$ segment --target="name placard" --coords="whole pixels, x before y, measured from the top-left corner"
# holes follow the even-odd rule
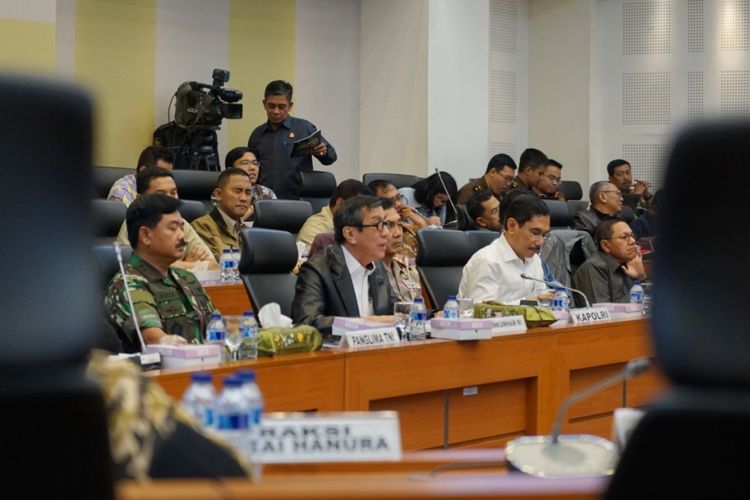
[[[574,325],[595,323],[609,321],[613,319],[609,309],[602,307],[593,307],[589,308],[578,308],[569,310],[570,317]]]
[[[342,334],[339,347],[359,348],[364,347],[369,347],[381,345],[397,344],[401,342],[395,327],[383,327],[366,330],[347,331]]]
[[[259,437],[257,453],[263,463],[304,463],[327,462],[390,461],[400,460],[402,455],[398,414],[391,411],[384,412],[360,412],[303,414],[299,413],[271,413],[264,415]]]
[[[492,330],[491,334],[493,337],[498,336],[524,333],[528,330],[526,324],[524,317],[519,315],[515,315],[513,316],[495,317],[491,318],[492,322]]]

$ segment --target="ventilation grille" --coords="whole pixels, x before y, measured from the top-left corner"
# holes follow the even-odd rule
[[[490,123],[497,123],[516,124],[517,82],[517,73],[510,71],[490,71],[490,87],[489,91],[490,111]]]
[[[623,13],[622,51],[623,55],[658,54],[667,54],[671,52],[671,23],[672,11],[671,2],[661,1],[657,2],[645,2],[623,3]]]
[[[491,0],[490,5],[490,49],[513,54],[517,53],[517,37],[518,5],[517,0]]]
[[[747,117],[750,113],[750,71],[736,70],[721,71],[720,86],[721,84],[721,114],[723,118],[734,118]]]
[[[661,187],[666,169],[670,148],[668,144],[623,144],[622,150],[624,159],[630,163],[634,180],[643,180],[650,183],[652,193]]]
[[[750,0],[723,0],[721,4],[720,21],[720,47],[722,51],[747,51],[750,47],[750,40],[748,32],[750,28]]]
[[[699,53],[704,51],[704,0],[688,0],[687,8],[688,20],[688,53]]]
[[[670,124],[671,118],[671,77],[669,72],[636,72],[632,73],[623,73],[622,90],[622,109],[623,125],[663,125]]]
[[[687,100],[688,122],[697,122],[703,120],[704,116],[704,75],[702,71],[691,71],[687,73]]]
[[[516,144],[511,142],[500,142],[490,141],[490,156],[493,156],[497,154],[504,153],[510,156],[515,159],[516,157]]]

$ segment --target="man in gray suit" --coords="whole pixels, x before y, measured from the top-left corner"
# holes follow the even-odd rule
[[[313,255],[301,268],[297,279],[295,295],[292,306],[293,322],[313,325],[324,334],[329,333],[335,316],[377,318],[391,315],[395,299],[385,267],[381,261],[384,257],[391,222],[386,220],[381,200],[375,196],[360,195],[347,199],[334,215],[334,227],[336,243]]]

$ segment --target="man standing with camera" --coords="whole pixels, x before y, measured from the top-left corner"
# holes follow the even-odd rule
[[[315,157],[324,165],[330,165],[338,159],[334,148],[322,135],[320,144],[314,147],[311,155],[292,157],[291,153],[294,142],[308,137],[318,129],[307,120],[290,116],[293,105],[293,88],[290,83],[280,80],[269,82],[265,89],[263,104],[268,118],[267,122],[257,127],[251,134],[248,141],[248,147],[257,153],[260,164],[260,175],[258,183],[272,189],[280,199],[298,199],[301,186],[300,171],[313,171],[311,156]]]

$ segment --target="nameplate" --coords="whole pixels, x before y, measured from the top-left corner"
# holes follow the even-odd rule
[[[282,413],[271,413],[264,415],[259,438],[257,454],[263,463],[357,462],[366,461],[399,461],[402,455],[398,414],[392,411],[383,412],[354,412],[322,414]]]
[[[593,307],[589,308],[577,308],[569,310],[570,317],[574,325],[595,323],[609,321],[613,319],[609,309],[602,307]]]
[[[492,322],[492,337],[498,336],[525,333],[527,329],[526,323],[524,317],[519,315],[515,315],[511,316],[500,316],[491,318]]]
[[[382,328],[388,326],[395,326],[395,322],[393,321],[388,322],[376,321],[355,317],[337,317],[334,317],[334,319],[332,326],[332,334],[335,336],[339,336],[348,331],[369,330]]]
[[[347,331],[342,334],[339,347],[357,348],[383,345],[396,344],[400,343],[400,339],[397,331],[395,327],[382,327],[367,330]]]

